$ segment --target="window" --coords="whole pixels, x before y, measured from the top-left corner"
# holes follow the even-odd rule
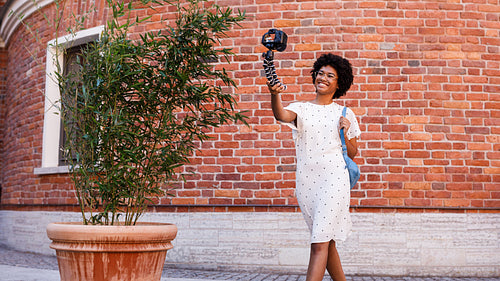
[[[56,57],[55,47],[56,41],[60,49],[61,47],[70,51],[65,53],[71,54],[72,48],[78,46],[84,45],[90,42],[98,39],[105,26],[100,26],[78,32],[76,34],[66,36],[50,41],[47,48],[46,67],[45,104],[43,131],[42,154],[42,160],[41,167],[34,169],[34,174],[43,174],[67,173],[68,169],[64,160],[60,158],[61,136],[61,120],[59,112],[59,106],[60,93],[55,75],[56,67],[56,59],[62,67],[71,66],[71,56],[65,56],[62,54]]]
[[[63,72],[65,76],[70,73],[74,73],[77,69],[78,65],[77,64],[79,57],[82,53],[82,51],[88,43],[85,43],[80,45],[71,47],[66,49],[64,53],[64,59]],[[61,118],[60,123],[60,131],[59,154],[59,166],[68,166],[69,162],[66,155],[60,152],[64,150],[66,143],[66,136],[65,129],[63,124],[63,120]]]

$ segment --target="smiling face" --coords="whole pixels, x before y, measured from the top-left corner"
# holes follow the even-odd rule
[[[317,73],[314,85],[316,89],[316,93],[320,95],[329,95],[333,96],[338,87],[337,82],[337,72],[331,65],[326,65],[321,68]]]

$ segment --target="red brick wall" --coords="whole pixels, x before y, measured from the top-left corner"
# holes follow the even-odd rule
[[[0,70],[1,78],[6,80],[4,87],[0,88],[3,102],[0,109],[0,119],[4,125],[4,130],[0,132],[0,142],[3,142],[0,152],[1,169],[0,174],[0,183],[2,187],[2,204],[77,204],[70,178],[66,174],[47,176],[39,176],[34,174],[34,168],[41,167],[45,90],[45,61],[47,42],[55,38],[55,32],[45,20],[42,14],[48,15],[49,20],[53,20],[54,14],[54,4],[43,8],[42,13],[35,13],[26,19],[26,24],[31,27],[37,38],[28,32],[26,28],[20,25],[13,34],[3,52],[4,56],[0,53],[2,65],[6,65],[5,71]],[[89,27],[102,24],[104,15],[108,11],[101,8],[88,20]],[[68,4],[66,8],[77,13],[89,9],[83,4]]]
[[[260,37],[271,27],[283,29],[290,36],[287,51],[275,55],[279,76],[289,87],[282,97],[285,102],[308,99],[314,96],[309,72],[315,59],[322,53],[331,52],[349,58],[355,69],[355,83],[345,98],[337,102],[350,106],[356,114],[363,133],[359,141],[360,152],[356,160],[361,166],[362,178],[352,193],[352,205],[415,208],[500,208],[500,5],[498,1],[485,0],[463,1],[456,3],[441,1],[308,1],[304,2],[228,0],[218,1],[219,5],[246,8],[247,20],[222,40],[222,45],[233,47],[237,54],[226,68],[235,79],[240,108],[248,111],[250,128],[239,124],[212,130],[213,140],[205,142],[186,170],[194,173],[174,191],[177,197],[161,199],[160,204],[215,206],[220,210],[227,210],[226,206],[251,206],[241,210],[261,210],[255,206],[270,204],[280,208],[286,205],[296,205],[294,194],[294,146],[289,128],[277,124],[272,115],[269,97],[262,74]],[[40,166],[43,107],[43,66],[34,65],[23,52],[18,40],[27,36],[20,28],[8,45],[8,83],[3,114],[7,126],[2,136],[3,145],[2,204],[55,203],[75,203],[67,178],[63,176],[34,176],[32,168]],[[30,68],[33,74],[30,78],[26,74]],[[152,24],[143,28],[157,28]]]
[[[4,126],[4,121],[5,123],[4,116],[5,116],[4,112],[5,106],[4,101],[6,97],[6,77],[7,57],[7,53],[5,49],[0,49],[0,136],[3,136]],[[1,148],[5,147],[4,146],[3,139],[4,138],[0,137],[0,152],[2,151]],[[0,171],[1,171],[4,170],[4,161],[0,159]],[[0,198],[1,200],[2,184],[2,177],[0,177]],[[0,172],[0,176],[2,173]]]
[[[2,138],[4,127],[4,118],[3,120],[5,114],[3,113],[4,107],[4,101],[6,94],[6,75],[7,57],[7,53],[5,48],[0,48],[0,153],[3,146],[3,138]],[[0,199],[1,201],[2,187],[2,181],[0,176]],[[3,7],[5,1],[0,0],[0,11]],[[0,171],[3,170],[3,162],[4,161],[0,160]],[[1,171],[0,174],[1,176]]]

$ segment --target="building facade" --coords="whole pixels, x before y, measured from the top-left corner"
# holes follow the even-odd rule
[[[500,192],[500,3],[496,0],[429,1],[349,1],[217,0],[216,4],[246,11],[246,20],[228,33],[220,44],[236,52],[229,63],[220,63],[236,82],[238,88],[229,88],[238,99],[239,109],[247,111],[249,126],[234,124],[211,130],[212,139],[203,143],[183,172],[195,172],[173,190],[175,196],[162,198],[145,219],[176,222],[180,227],[176,247],[169,255],[170,263],[184,267],[231,268],[304,271],[307,264],[308,234],[294,195],[295,154],[291,131],[274,120],[262,66],[261,36],[270,28],[278,28],[288,33],[288,48],[275,56],[278,76],[289,87],[282,97],[285,102],[312,99],[314,90],[310,73],[314,60],[324,53],[331,52],[348,58],[354,67],[355,81],[348,94],[336,102],[350,107],[356,113],[362,132],[357,162],[362,172],[361,179],[351,193],[351,208],[354,224],[353,235],[341,248],[347,273],[356,274],[499,276]],[[63,33],[56,33],[43,16],[56,17],[54,1],[9,0],[2,2],[0,30],[0,167],[2,239],[6,245],[22,249],[50,253],[44,231],[46,220],[75,220],[76,200],[66,167],[58,162],[59,117],[56,113],[57,89],[51,79],[53,57],[50,50],[53,39],[66,40]],[[67,1],[65,8],[77,15],[88,14],[84,28],[71,40],[78,44],[96,40],[109,14],[104,1]],[[171,17],[176,11],[165,10],[136,10],[138,17],[154,16],[138,28],[134,32],[163,28],[158,19]],[[15,224],[23,219],[33,223],[22,226]]]

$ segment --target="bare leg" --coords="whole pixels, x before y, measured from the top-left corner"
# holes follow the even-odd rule
[[[346,280],[345,275],[342,268],[340,258],[337,250],[336,247],[335,241],[331,240],[329,244],[328,250],[327,269],[331,278],[335,281],[344,281]]]
[[[321,281],[324,276],[328,258],[329,245],[328,241],[323,243],[312,243],[311,248],[310,259],[306,279],[306,281]]]

